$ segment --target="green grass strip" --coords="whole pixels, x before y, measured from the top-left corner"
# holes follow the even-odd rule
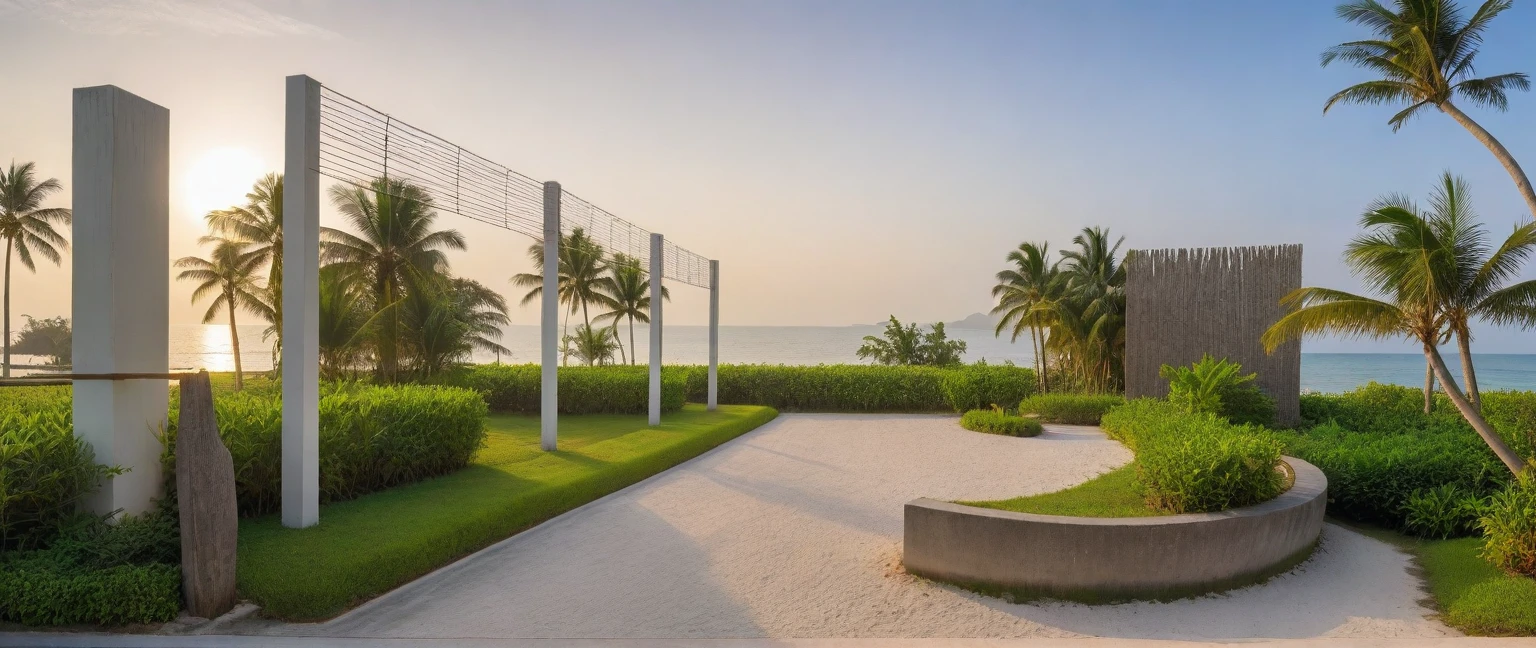
[[[1136,483],[1136,471],[1134,463],[1103,474],[1070,488],[1049,493],[992,501],[964,501],[956,503],[964,505],[1034,514],[1085,517],[1148,517],[1168,514],[1149,508]]]
[[[241,595],[261,605],[268,616],[297,621],[323,620],[493,543],[684,462],[772,420],[778,412],[768,407],[723,405],[714,413],[699,405],[690,405],[665,417],[661,426],[648,428],[645,415],[594,415],[561,417],[560,450],[549,453],[539,450],[539,420],[536,416],[494,415],[488,420],[488,442],[469,467],[454,474],[324,506],[319,526],[300,530],[282,528],[278,515],[242,520],[239,541],[238,581]]]
[[[1479,556],[1484,541],[1478,537],[1422,542],[1415,548],[1432,594],[1447,623],[1471,634],[1486,635],[1536,635],[1536,579],[1512,576],[1502,572]]]

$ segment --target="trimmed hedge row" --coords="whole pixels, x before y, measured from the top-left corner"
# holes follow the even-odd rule
[[[174,619],[181,609],[181,575],[179,566],[179,538],[173,510],[161,510],[111,526],[95,518],[78,518],[48,549],[0,554],[0,620],[37,626],[76,624],[115,625],[162,622]]]
[[[1273,433],[1257,426],[1235,425],[1214,414],[1192,413],[1166,401],[1151,399],[1136,399],[1104,414],[1101,425],[1110,436],[1125,443],[1135,454],[1138,480],[1144,489],[1149,507],[1173,513],[1212,512],[1252,505],[1274,498],[1283,491],[1283,477],[1277,469],[1283,445]]]
[[[829,412],[960,412],[997,405],[1010,406],[1034,392],[1036,381],[1031,369],[1016,366],[976,364],[958,367],[851,365],[790,366],[786,365],[721,365],[718,369],[719,402],[723,404],[745,404],[766,405],[785,411]],[[706,368],[698,366],[668,368],[686,377],[690,399],[702,402],[706,397]]]
[[[563,414],[642,413],[648,412],[649,396],[648,366],[631,366],[583,367],[561,367],[558,371],[559,412]],[[480,393],[493,412],[536,414],[540,411],[541,368],[534,364],[513,365],[491,364],[466,366],[454,370],[440,380],[443,384],[473,390]],[[687,396],[688,376],[674,368],[664,367],[662,379],[662,411],[669,412],[681,409]]]
[[[320,496],[322,503],[355,498],[367,493],[444,474],[463,468],[484,442],[487,405],[476,392],[451,387],[410,385],[382,386],[327,384],[319,404]],[[242,515],[259,515],[278,511],[281,500],[281,398],[268,394],[242,392],[219,395],[214,403],[221,436],[234,458],[238,504]],[[179,407],[173,402],[166,438],[165,471],[174,475],[173,447]]]
[[[967,430],[986,433],[1017,437],[1033,437],[1041,434],[1043,428],[1038,421],[993,409],[965,411],[960,420],[960,425]]]
[[[1431,414],[1424,414],[1422,391],[1413,388],[1372,383],[1344,394],[1306,394],[1301,397],[1301,412],[1306,428],[1287,436],[1289,451],[1321,468],[1329,478],[1329,513],[1343,518],[1377,524],[1428,537],[1475,534],[1476,521],[1485,498],[1505,488],[1512,481],[1508,471],[1444,395],[1436,394]],[[1483,392],[1483,411],[1488,420],[1517,453],[1528,458],[1536,454],[1536,392]]]
[[[1038,420],[1051,423],[1090,425],[1098,425],[1106,412],[1124,403],[1124,397],[1114,394],[1091,394],[1046,393],[1029,396],[1021,401],[1019,408],[1020,414],[1034,414]]]

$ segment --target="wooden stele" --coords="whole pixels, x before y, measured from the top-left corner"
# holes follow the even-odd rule
[[[209,376],[205,371],[180,381],[180,412],[175,449],[182,560],[183,588],[187,610],[193,616],[212,619],[229,611],[236,603],[236,558],[238,523],[234,472],[231,455],[219,437]]]

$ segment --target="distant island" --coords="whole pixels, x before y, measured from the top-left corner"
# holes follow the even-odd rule
[[[946,329],[974,329],[991,331],[995,329],[996,321],[993,317],[981,312],[976,312],[960,320],[945,322]],[[882,321],[872,324],[858,326],[885,326],[889,321]]]

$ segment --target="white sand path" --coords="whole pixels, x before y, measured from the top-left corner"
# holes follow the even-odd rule
[[[919,495],[944,499],[990,499],[1058,490],[1130,461],[1128,451],[1089,428],[1052,426],[1038,439],[1016,439],[964,431],[953,417],[898,415],[787,415],[693,461],[537,527],[416,581],[324,625],[249,625],[246,632],[361,637],[577,638],[896,637],[1108,637],[1186,639],[1350,637],[1441,637],[1455,633],[1428,618],[1407,557],[1390,546],[1329,524],[1318,553],[1301,567],[1261,585],[1200,599],[1094,607],[1059,603],[1015,605],[908,576],[899,570],[903,504]]]

